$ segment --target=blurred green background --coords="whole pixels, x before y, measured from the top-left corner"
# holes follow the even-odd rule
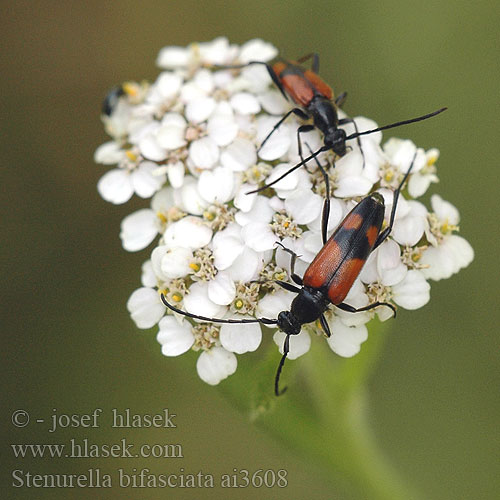
[[[395,131],[395,136],[412,138],[419,146],[440,148],[439,173],[441,184],[431,189],[458,206],[462,215],[461,234],[472,243],[477,255],[471,266],[449,280],[432,284],[432,300],[423,310],[400,312],[370,384],[371,421],[381,446],[401,473],[427,499],[491,499],[499,497],[498,453],[499,377],[498,336],[499,312],[497,287],[499,274],[498,221],[499,158],[498,154],[500,3],[492,1],[310,1],[264,2],[181,1],[107,2],[89,0],[85,2],[18,1],[3,5],[0,27],[2,201],[2,315],[3,353],[2,456],[3,498],[228,498],[352,498],[334,479],[252,425],[223,398],[221,392],[200,382],[195,371],[195,355],[172,359],[162,357],[153,331],[137,331],[124,306],[131,292],[139,285],[140,266],[149,253],[128,254],[122,250],[118,236],[121,218],[147,203],[136,200],[126,206],[111,206],[99,198],[95,184],[106,169],[93,164],[93,151],[107,139],[99,119],[100,102],[111,85],[128,79],[154,79],[158,72],[154,64],[158,50],[165,45],[183,45],[224,35],[237,44],[258,36],[275,44],[285,57],[295,58],[315,50],[321,55],[321,74],[338,92],[350,92],[344,109],[351,115],[364,114],[382,124],[426,113],[445,105],[450,109],[441,117]],[[81,473],[92,467],[110,473],[120,467],[172,472],[232,473],[234,469],[287,469],[289,483],[285,489],[68,490],[21,490],[10,487],[12,471]],[[14,459],[7,443],[63,442],[72,436],[104,443],[126,438],[135,443],[182,443],[185,458],[168,460]],[[109,430],[109,412],[113,407],[154,414],[166,408],[177,415],[177,429]],[[59,413],[87,413],[98,407],[105,409],[101,429],[69,429],[52,436],[35,418],[49,419],[55,407]],[[33,422],[22,430],[9,423],[13,409],[28,409]]]

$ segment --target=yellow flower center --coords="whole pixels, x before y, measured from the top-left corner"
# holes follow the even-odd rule
[[[388,183],[392,182],[392,181],[394,177],[394,172],[391,170],[387,170],[384,176],[384,180]]]
[[[137,155],[131,150],[127,150],[126,153],[127,158],[131,161],[134,162],[137,160]]]
[[[165,216],[162,212],[157,212],[157,214],[156,214],[158,218],[162,223],[166,223],[167,222],[167,218]]]

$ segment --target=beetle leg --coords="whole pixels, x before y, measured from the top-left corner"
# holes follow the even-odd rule
[[[321,224],[322,236],[323,245],[325,245],[328,238],[327,236],[328,224],[330,209],[330,192],[329,179],[327,174],[325,170],[316,157],[314,157],[315,161],[323,176],[325,183],[325,188],[326,194],[324,203],[323,207]],[[313,153],[308,143],[306,141],[306,145],[311,153]],[[301,161],[305,164],[303,160]]]
[[[394,191],[393,198],[393,204],[390,217],[389,225],[379,235],[374,245],[373,250],[377,248],[381,243],[383,243],[390,233],[392,229],[394,222],[397,205],[400,193],[401,190],[413,167],[417,153],[415,151],[412,161],[408,170],[397,189]]]
[[[341,92],[343,93],[339,94],[335,100],[335,103],[338,108],[341,108],[343,105],[347,97],[347,92]]]
[[[328,324],[324,315],[325,314],[321,314],[319,318],[321,326],[328,338],[329,337],[331,336],[331,332]]]
[[[356,122],[351,118],[345,118],[338,121],[339,125],[343,125],[348,123],[352,123],[355,129],[356,133],[357,134],[359,134],[359,130],[358,130]],[[361,144],[361,142],[358,135],[356,135],[356,139],[362,155],[363,163],[363,170],[365,167],[365,158],[363,150]]]
[[[290,266],[291,273],[291,277],[294,282],[299,285],[303,285],[302,280],[295,272],[295,264],[296,260],[299,256],[294,252],[291,250],[287,248],[280,242],[276,242],[276,244],[280,246],[283,250],[291,255]]]
[[[378,302],[378,301],[361,308],[354,308],[354,307],[344,303],[336,304],[336,307],[344,311],[353,313],[365,311],[373,309],[379,306],[386,306],[390,308],[394,313],[394,319],[396,316],[396,310],[395,306],[389,303],[385,302]]]
[[[276,123],[271,131],[265,138],[259,147],[257,151],[258,152],[260,151],[271,136],[280,126],[292,113],[294,114],[303,120],[309,119],[309,117],[304,111],[299,108],[294,108],[289,111]]]
[[[297,60],[297,62],[302,63],[312,58],[313,59],[312,63],[311,68],[312,71],[317,74],[319,71],[319,54],[315,53],[310,53],[306,55]]]
[[[290,334],[287,334],[287,335],[284,342],[283,351],[283,355],[280,361],[277,371],[275,379],[275,395],[278,396],[282,395],[287,389],[287,387],[283,388],[282,392],[279,389],[279,381],[282,369],[287,356],[289,351],[289,340]]]
[[[314,125],[308,124],[300,126],[297,130],[298,154],[299,154],[301,160],[304,164],[304,166],[307,171],[307,172],[311,174],[311,172],[304,161],[304,159],[302,151],[302,144],[300,138],[300,134],[303,133],[308,132],[315,129]],[[308,146],[309,149],[312,154],[312,149]],[[319,164],[319,163],[316,158],[317,163]]]
[[[279,280],[275,280],[275,284],[276,283],[282,287],[287,290],[295,293],[299,293],[301,290],[301,288],[297,287],[294,285],[290,283]]]

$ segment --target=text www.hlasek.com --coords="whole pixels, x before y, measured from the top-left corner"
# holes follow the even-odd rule
[[[184,458],[181,444],[142,444],[138,447],[132,443],[128,443],[124,437],[120,442],[112,444],[100,444],[92,443],[86,438],[81,440],[71,439],[68,444],[59,443],[49,444],[10,444],[15,458],[24,458],[28,457],[39,458],[111,458]]]

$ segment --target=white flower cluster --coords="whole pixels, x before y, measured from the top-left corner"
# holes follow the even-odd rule
[[[116,166],[101,177],[97,188],[104,199],[115,204],[126,203],[135,193],[142,198],[151,198],[150,205],[127,216],[122,222],[120,236],[126,251],[139,251],[157,241],[142,270],[142,287],[133,292],[126,306],[139,329],[159,326],[158,340],[165,356],[177,356],[191,349],[201,352],[197,364],[198,375],[208,384],[216,384],[236,371],[237,355],[258,349],[263,335],[259,324],[222,324],[197,322],[166,310],[159,296],[164,292],[169,302],[190,313],[217,318],[277,317],[280,311],[288,310],[295,294],[278,287],[272,280],[288,280],[290,256],[275,244],[279,242],[299,255],[295,271],[301,276],[321,247],[321,216],[325,193],[325,181],[313,160],[261,193],[245,194],[275,179],[300,161],[297,145],[298,121],[292,117],[282,124],[259,151],[259,147],[277,121],[291,106],[278,91],[263,65],[251,65],[239,70],[215,70],[212,66],[243,64],[249,61],[268,61],[277,56],[276,48],[260,40],[252,40],[240,47],[221,37],[209,43],[193,44],[186,48],[168,47],[161,50],[156,63],[164,70],[153,84],[125,82],[108,116],[102,116],[111,139],[96,150],[95,162]],[[340,159],[329,151],[316,157],[328,171],[331,193],[329,235],[362,197],[377,189],[386,200],[386,222],[391,211],[393,194],[416,152],[414,167],[409,178],[406,198],[401,195],[392,234],[370,257],[344,302],[358,308],[376,301],[391,302],[406,309],[419,309],[429,301],[430,281],[447,278],[472,262],[474,252],[468,242],[458,235],[459,212],[435,193],[431,198],[432,212],[416,199],[424,194],[432,183],[438,182],[435,165],[439,151],[418,149],[410,140],[391,139],[383,145],[381,132],[360,137],[365,161],[355,140],[349,142],[350,151]],[[388,307],[352,314],[331,306],[326,316],[332,335],[327,341],[333,351],[346,358],[355,355],[368,335],[366,324],[377,313],[382,321],[393,315]],[[308,352],[312,334],[321,334],[317,324],[309,324],[298,335],[290,337],[290,360]],[[315,151],[323,145],[320,133],[316,130],[301,135],[307,150]],[[375,122],[359,116],[355,120],[359,131],[375,128]],[[285,334],[276,330],[273,338],[282,353]],[[347,134],[355,132],[352,125],[346,127]]]

